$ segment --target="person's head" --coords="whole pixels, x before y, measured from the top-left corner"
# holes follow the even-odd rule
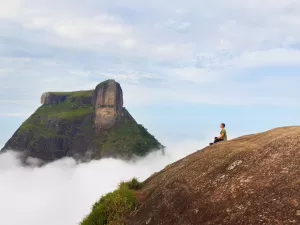
[[[223,128],[221,129],[225,128],[225,123],[221,123],[220,128]]]

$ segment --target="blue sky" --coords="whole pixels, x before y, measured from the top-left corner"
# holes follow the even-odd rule
[[[139,122],[143,124],[156,136],[162,140],[184,138],[200,139],[218,132],[219,122],[226,122],[231,137],[262,131],[280,126],[300,124],[300,73],[300,14],[300,2],[295,0],[261,1],[243,1],[233,0],[217,1],[189,0],[183,1],[173,0],[144,2],[136,0],[113,1],[101,0],[71,1],[21,0],[0,0],[0,126],[0,145],[3,145],[21,123],[38,107],[41,94],[47,91],[64,91],[90,89],[103,80],[112,78],[121,83],[124,91],[125,105]]]

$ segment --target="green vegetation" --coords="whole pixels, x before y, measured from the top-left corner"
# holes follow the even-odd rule
[[[93,106],[89,104],[84,104],[82,99],[86,97],[92,97],[92,91],[82,91],[78,92],[74,92],[60,93],[58,92],[52,93],[58,96],[64,96],[66,97],[65,101],[61,102],[58,104],[47,105],[43,105],[37,109],[35,113],[22,124],[18,131],[18,134],[24,134],[33,131],[39,131],[35,133],[33,139],[38,139],[41,137],[47,138],[52,136],[59,137],[57,130],[58,126],[67,127],[68,124],[78,125],[79,126],[83,119],[94,112]],[[62,138],[67,133],[67,129],[65,134],[61,134]]]
[[[111,225],[115,224],[120,225],[124,224],[124,217],[134,210],[137,205],[137,200],[134,191],[138,190],[142,188],[142,184],[135,178],[128,182],[123,182],[120,184],[118,189],[101,197],[101,199],[92,206],[92,211],[79,225]]]
[[[91,97],[93,95],[93,91],[95,90],[86,90],[88,91],[83,91],[67,92],[50,92],[48,93],[53,94],[57,96],[66,96],[67,98],[70,97],[76,98],[81,97],[79,98],[84,97]]]
[[[97,88],[98,87],[103,86],[107,84],[110,80],[106,80],[102,82],[97,85],[96,90]]]
[[[62,155],[71,152],[81,152],[92,149],[92,159],[98,159],[105,157],[120,157],[124,159],[130,159],[135,155],[140,156],[144,156],[151,151],[161,147],[160,143],[141,125],[138,125],[126,109],[123,116],[119,118],[115,126],[111,129],[107,130],[103,130],[100,136],[94,136],[94,121],[95,107],[91,104],[93,91],[79,91],[77,92],[49,92],[54,96],[48,95],[49,104],[45,104],[38,108],[19,128],[9,144],[17,149],[27,150],[34,154],[35,151],[40,151],[46,154],[53,152],[60,152]],[[101,85],[109,81],[104,81]]]
[[[120,183],[120,187],[123,186],[125,186],[132,190],[139,190],[143,187],[143,183],[139,182],[137,178],[134,178],[130,181],[126,182],[122,182]]]
[[[151,150],[158,149],[161,147],[160,143],[141,125],[136,123],[135,121],[127,118],[125,118],[116,128],[109,132],[106,138],[104,143],[97,143],[102,145],[102,154],[112,153],[116,150],[118,150],[118,153],[125,157],[131,157],[132,155],[143,156],[150,152]]]
[[[90,105],[83,105],[71,104],[67,102],[63,102],[56,105],[45,105],[40,107],[36,112],[37,115],[41,117],[45,116],[49,119],[54,118],[66,120],[79,120],[86,116],[87,115],[94,112],[92,106]]]
[[[65,97],[66,99],[58,104],[48,105],[44,105],[39,108],[36,112],[35,114],[39,115],[40,116],[46,116],[49,118],[58,118],[62,119],[73,120],[80,119],[90,113],[93,112],[93,105],[84,103],[83,99],[86,98],[92,98],[93,91],[79,91],[77,92],[52,92],[52,95],[53,94],[60,97]]]

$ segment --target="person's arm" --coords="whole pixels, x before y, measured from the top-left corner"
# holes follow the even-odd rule
[[[219,135],[218,139],[223,139],[223,138],[225,134],[222,130],[220,137]]]

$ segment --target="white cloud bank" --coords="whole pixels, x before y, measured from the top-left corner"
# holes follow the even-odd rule
[[[236,0],[220,1],[189,0],[185,1],[171,0],[163,1],[153,0],[148,5],[136,0],[113,1],[101,0],[75,1],[17,0],[0,0],[0,49],[0,102],[7,99],[14,101],[31,101],[38,103],[40,95],[46,91],[65,91],[94,88],[97,83],[112,77],[123,85],[135,83],[136,89],[125,93],[126,102],[138,102],[156,104],[174,99],[173,90],[184,90],[184,97],[175,99],[181,103],[187,102],[233,105],[299,106],[298,99],[300,95],[298,85],[300,54],[300,36],[299,17],[300,4],[297,0],[259,1],[240,1]],[[19,109],[15,107],[11,115],[0,109],[1,118],[17,115]],[[23,112],[32,112],[36,106],[28,106]],[[283,79],[285,86],[281,87],[277,77]],[[147,94],[143,95],[134,90],[144,89]],[[262,80],[268,79],[263,88],[256,88],[262,84]],[[224,92],[225,86],[227,96],[219,98]],[[127,95],[135,96],[130,100]],[[282,90],[288,88],[288,92]]]
[[[72,159],[66,159],[55,162],[41,168],[25,168],[21,167],[15,155],[11,153],[6,153],[0,156],[0,200],[1,224],[10,225],[74,225],[79,223],[90,211],[91,206],[104,194],[115,189],[120,181],[127,180],[137,177],[142,181],[152,174],[162,169],[167,165],[195,151],[206,144],[190,140],[179,143],[174,143],[167,149],[165,157],[158,153],[151,154],[147,157],[137,161],[129,163],[119,160],[109,159],[105,159],[84,164],[76,165]]]

